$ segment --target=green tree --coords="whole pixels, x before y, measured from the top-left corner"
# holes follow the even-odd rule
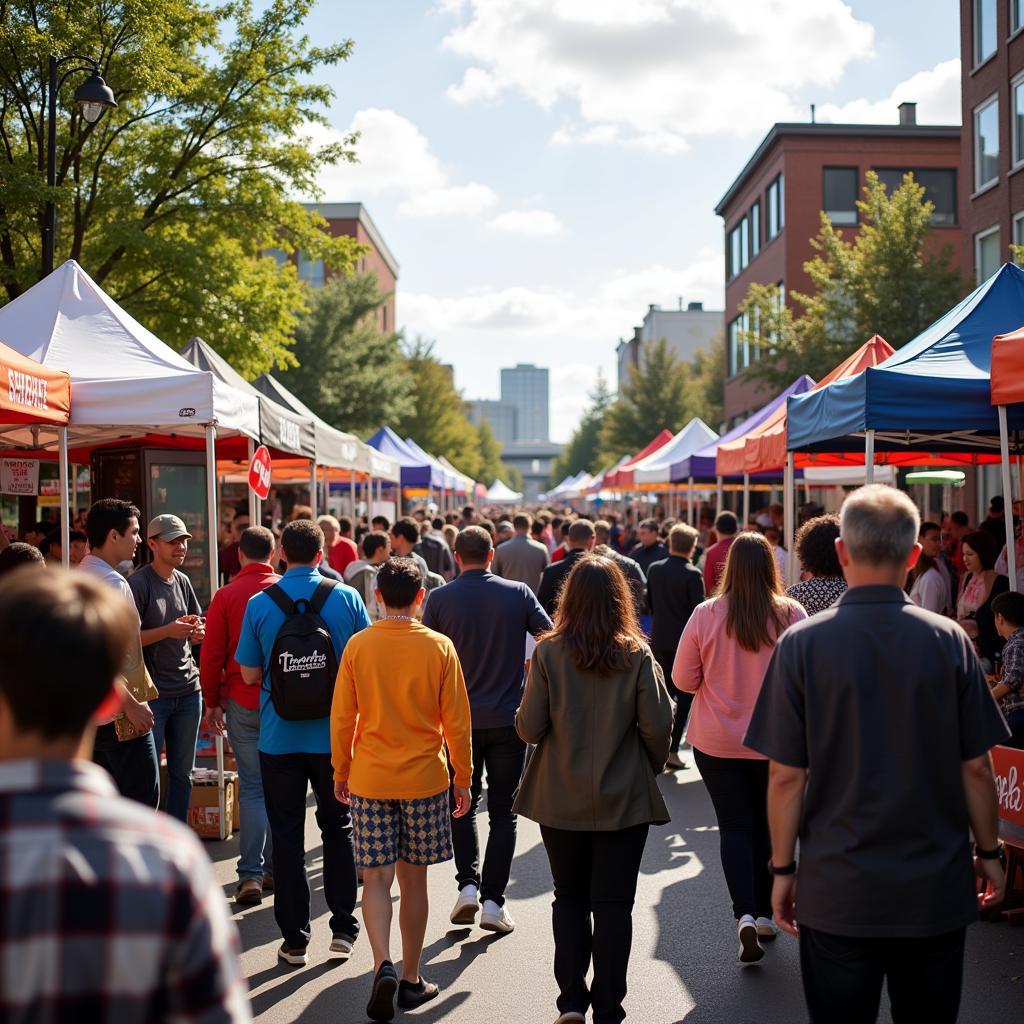
[[[71,75],[58,96],[56,201],[58,212],[57,263],[74,257],[113,297],[175,349],[195,334],[204,337],[246,375],[291,364],[290,338],[308,295],[293,266],[265,254],[269,249],[301,250],[340,270],[350,269],[360,249],[351,238],[330,239],[322,222],[291,197],[317,194],[317,177],[326,166],[355,158],[353,136],[328,145],[316,145],[303,135],[310,124],[322,123],[333,92],[322,82],[323,70],[350,57],[352,42],[314,46],[300,29],[315,0],[268,0],[257,13],[251,0],[223,0],[215,6],[198,0],[6,0],[0,4],[0,293],[12,300],[41,277],[42,210],[49,193],[45,183],[46,140],[45,89],[49,57],[78,53],[95,58],[119,105],[94,124],[87,124],[71,98],[83,75]]]
[[[709,350],[698,349],[688,369],[688,399],[691,414],[699,417],[711,427],[717,428],[723,422],[724,408],[725,349],[723,335],[718,335],[711,340]]]
[[[597,473],[600,461],[600,434],[606,412],[614,400],[603,374],[599,369],[594,389],[589,394],[590,404],[570,440],[553,465],[549,486],[556,485],[568,476],[582,472]]]
[[[425,450],[436,457],[444,456],[461,472],[475,479],[482,479],[482,465],[479,434],[467,417],[463,399],[454,386],[451,368],[441,363],[433,354],[433,343],[418,337],[407,349],[405,365],[412,382],[412,409],[397,418],[395,429],[404,437],[411,437]]]
[[[480,481],[489,486],[497,479],[505,479],[506,468],[501,461],[502,445],[497,441],[490,423],[485,419],[481,419],[476,428],[478,440],[480,460]]]
[[[782,305],[777,287],[753,284],[739,310],[749,318],[749,329],[740,332],[740,341],[754,346],[755,357],[746,374],[775,388],[787,387],[801,373],[819,379],[876,333],[898,348],[910,340],[962,298],[966,285],[953,265],[953,247],[947,246],[935,257],[924,252],[935,205],[925,199],[925,191],[909,172],[890,195],[873,171],[868,171],[862,199],[858,200],[861,226],[850,242],[822,211],[818,236],[811,241],[816,255],[803,266],[813,285],[811,294],[789,291],[799,310]]]
[[[524,488],[524,478],[520,469],[516,466],[508,465],[503,463],[502,473],[500,477],[503,481],[511,490],[522,493]]]
[[[411,375],[406,371],[401,334],[381,332],[378,313],[390,297],[380,292],[375,274],[365,273],[334,278],[313,293],[309,308],[296,329],[293,353],[299,364],[282,375],[282,381],[323,418],[339,428],[359,434],[368,433],[409,413],[413,409]]]
[[[619,397],[605,412],[599,435],[599,445],[602,463],[614,462],[625,454],[638,451],[664,429],[676,432],[691,418],[692,396],[688,368],[670,351],[666,338],[642,345],[638,366],[631,368],[628,382],[621,387]]]

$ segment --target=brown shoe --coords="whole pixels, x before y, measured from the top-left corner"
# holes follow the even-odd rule
[[[264,893],[270,893],[274,891],[274,879],[272,875],[264,875],[262,879],[262,889]]]
[[[240,904],[247,905],[257,905],[262,902],[263,894],[263,887],[261,881],[258,879],[249,878],[242,881],[237,888],[235,895],[235,901]]]

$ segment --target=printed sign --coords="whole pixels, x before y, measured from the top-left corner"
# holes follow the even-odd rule
[[[261,445],[255,451],[249,466],[248,481],[250,487],[260,499],[264,500],[268,497],[271,485],[271,475],[272,465],[270,453],[266,446]]]
[[[992,750],[992,755],[998,799],[998,815],[1000,820],[1018,825],[1024,826],[1024,751],[996,745]]]
[[[15,495],[36,495],[39,491],[39,472],[40,464],[38,460],[6,458],[0,460],[0,492]]]

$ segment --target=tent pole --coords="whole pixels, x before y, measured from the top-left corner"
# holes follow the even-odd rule
[[[248,502],[250,525],[255,526],[260,525],[260,499],[250,485],[248,488]],[[251,438],[247,438],[247,453],[250,465],[255,453],[255,441]]]
[[[216,439],[216,428],[214,424],[207,424],[205,428],[207,481],[208,553],[208,563],[211,601],[218,588],[219,577],[218,554],[218,526],[216,459],[215,443]]]
[[[315,520],[318,514],[317,495],[317,473],[315,460],[310,460],[310,470],[309,485],[310,503],[312,518]]]
[[[1007,417],[1005,405],[997,406],[1000,440],[1002,487],[1004,499],[1004,511],[1007,541],[1006,545],[1009,589],[1013,591],[1017,591],[1016,562],[1016,544],[1013,530],[1012,489],[1009,455],[1009,447]]]
[[[356,476],[355,463],[353,459],[352,463],[349,467],[350,476],[349,483],[350,484],[349,491],[350,507],[351,517],[353,521],[353,530],[354,532],[358,522],[356,496]]]
[[[695,525],[694,510],[694,496],[693,492],[694,480],[692,474],[688,479],[688,507],[687,512],[689,525]]]
[[[65,424],[58,428],[59,454],[60,517],[61,516],[60,528],[62,559],[63,568],[70,568],[70,523],[68,481],[69,477],[68,466],[68,428]]]
[[[865,431],[865,485],[869,485],[874,483],[874,465],[875,443],[875,433],[874,429],[869,429]]]
[[[787,579],[783,582],[787,587],[795,581],[795,546],[794,542],[795,510],[795,457],[793,452],[789,450],[785,466],[783,492],[784,518],[784,544],[787,554]]]
[[[723,477],[719,474],[716,478],[716,508],[715,512],[716,518],[723,510],[723,501],[724,497],[723,490]]]
[[[750,517],[750,478],[749,473],[743,473],[743,503],[742,508],[743,516],[743,520],[740,526],[740,530],[746,530]]]

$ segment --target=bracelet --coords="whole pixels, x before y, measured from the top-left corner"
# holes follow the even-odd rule
[[[773,876],[785,876],[794,875],[797,870],[797,863],[795,860],[789,864],[781,867],[775,866],[770,859],[767,866],[769,873]]]
[[[1001,847],[997,844],[994,848],[987,850],[983,850],[976,843],[975,848],[975,855],[978,859],[985,860],[996,860],[1000,858],[1001,852]]]

